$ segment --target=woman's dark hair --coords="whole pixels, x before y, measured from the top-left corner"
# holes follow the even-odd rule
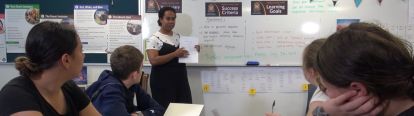
[[[320,49],[315,60],[316,68],[324,80],[338,87],[346,88],[353,82],[359,82],[366,86],[368,93],[378,96],[381,102],[387,99],[402,97],[409,97],[414,100],[414,63],[411,45],[407,42],[394,36],[388,32],[377,26],[370,24],[370,26],[366,26],[366,23],[352,24],[362,28],[348,27],[335,33],[329,37],[325,43]]]
[[[30,77],[35,74],[41,73],[42,71],[50,68],[56,64],[58,60],[62,57],[63,54],[72,54],[74,51],[78,43],[77,42],[78,35],[74,29],[64,25],[54,22],[45,21],[34,26],[30,31],[27,37],[25,48],[26,56],[16,58],[15,62],[15,66],[22,76]]]
[[[157,22],[159,26],[163,26],[162,25],[160,21],[164,16],[166,11],[171,11],[175,14],[176,14],[176,10],[170,7],[163,7],[159,10],[158,14],[158,18],[159,18]]]
[[[320,48],[324,43],[327,40],[323,38],[322,39],[318,39],[313,41],[306,47],[305,48],[303,52],[303,60],[302,58],[303,67],[304,69],[313,68],[315,67],[315,63],[314,65],[316,58],[317,54]]]

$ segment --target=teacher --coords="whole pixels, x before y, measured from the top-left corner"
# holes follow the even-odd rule
[[[150,82],[151,90],[153,98],[160,104],[166,108],[168,107],[169,103],[192,103],[192,98],[187,76],[186,64],[177,62],[180,57],[186,57],[189,55],[188,51],[183,48],[179,47],[180,34],[172,31],[175,25],[176,13],[175,9],[168,7],[164,7],[159,10],[158,15],[158,25],[160,26],[160,30],[155,33],[149,38],[149,42],[147,45],[147,54],[150,62],[152,66]],[[199,50],[198,46],[195,47]]]

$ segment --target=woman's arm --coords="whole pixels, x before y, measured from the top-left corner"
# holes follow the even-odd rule
[[[171,53],[164,55],[159,55],[159,51],[154,49],[148,49],[147,52],[148,58],[150,62],[150,64],[154,66],[159,65],[165,64],[166,63],[177,57],[184,57],[188,56],[188,51],[183,48],[180,48],[175,51]]]
[[[83,109],[80,113],[80,116],[101,116],[101,115],[95,108],[92,104],[91,102],[90,102],[87,107]]]
[[[18,112],[11,115],[12,116],[43,116],[41,112],[37,111],[20,111],[22,112]]]

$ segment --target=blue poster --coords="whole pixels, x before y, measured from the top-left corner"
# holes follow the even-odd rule
[[[81,85],[86,85],[87,83],[87,67],[85,66],[83,66],[81,71],[81,75],[80,73],[79,77],[74,78],[73,80],[76,84]]]
[[[360,19],[337,19],[337,29],[336,27],[337,31],[342,29],[353,23],[357,23],[360,22]]]

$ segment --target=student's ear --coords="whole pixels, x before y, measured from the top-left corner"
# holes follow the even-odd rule
[[[304,70],[305,72],[304,71],[305,77],[307,80],[308,81],[312,84],[314,85],[318,84],[315,82],[317,76],[320,75],[312,68],[308,68]]]
[[[351,82],[350,87],[350,89],[355,91],[357,92],[357,96],[367,96],[368,94],[368,93],[367,89],[365,85],[359,82]]]
[[[128,76],[128,79],[132,79],[136,77],[135,76],[136,71],[132,71]]]
[[[60,62],[65,69],[69,69],[70,67],[71,59],[70,58],[71,56],[67,54],[63,54],[61,58],[60,57],[60,61],[59,64]]]
[[[311,79],[315,80],[319,75],[319,73],[313,68],[309,68],[310,69],[308,69],[310,73],[311,71]]]
[[[137,80],[137,78],[141,78],[140,77],[139,73],[140,74],[138,71],[134,71],[132,72],[128,75],[128,79],[132,79]]]

